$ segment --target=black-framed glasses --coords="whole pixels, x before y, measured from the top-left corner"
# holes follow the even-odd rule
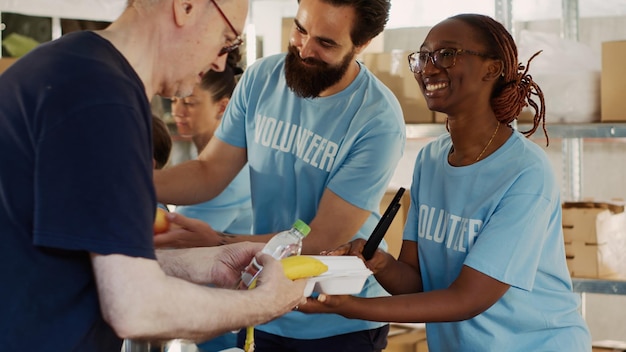
[[[235,40],[231,44],[226,46],[221,49],[218,55],[222,56],[231,52],[235,50],[243,44],[243,39],[241,35],[237,31],[232,24],[228,19],[222,10],[218,5],[215,0],[210,0],[214,5],[223,18],[227,24],[229,26],[236,36]]]
[[[427,51],[420,51],[412,53],[408,55],[408,61],[410,70],[414,73],[422,73],[427,63],[429,58],[435,67],[441,69],[447,69],[453,67],[455,64],[457,55],[462,54],[468,54],[488,58],[492,58],[492,56],[490,55],[474,51],[454,48],[443,48],[431,52]]]

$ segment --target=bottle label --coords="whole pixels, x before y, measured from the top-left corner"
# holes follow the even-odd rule
[[[260,273],[263,268],[260,264],[257,263],[256,258],[254,258],[251,262],[245,269],[241,276],[242,282],[248,288],[251,284],[257,277]]]

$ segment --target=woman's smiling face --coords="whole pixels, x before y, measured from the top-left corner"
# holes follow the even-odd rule
[[[449,19],[442,22],[431,29],[420,48],[420,52],[428,52],[428,57],[420,72],[414,74],[430,110],[453,114],[457,111],[474,108],[481,100],[488,105],[493,83],[482,79],[487,71],[487,66],[492,59],[487,58],[483,43],[479,40],[477,33],[470,25],[460,20]],[[446,68],[433,64],[435,52],[442,49],[454,49],[446,54],[454,56],[453,65]]]

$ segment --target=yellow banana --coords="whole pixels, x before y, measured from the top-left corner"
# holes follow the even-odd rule
[[[328,270],[328,266],[318,259],[310,256],[305,256],[300,255],[296,256],[292,256],[281,259],[285,275],[288,279],[294,280],[308,277],[312,277],[320,275]]]

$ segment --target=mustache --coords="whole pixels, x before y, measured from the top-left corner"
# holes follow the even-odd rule
[[[326,67],[327,65],[328,64],[324,62],[315,58],[307,58],[303,59],[299,59],[303,62],[309,65],[321,67]]]
[[[301,58],[300,54],[296,48],[296,47],[289,45],[288,50],[290,54],[292,54],[295,59],[301,62],[311,66],[316,66],[321,68],[325,68],[329,65],[327,63],[323,61],[313,57],[303,58]]]

